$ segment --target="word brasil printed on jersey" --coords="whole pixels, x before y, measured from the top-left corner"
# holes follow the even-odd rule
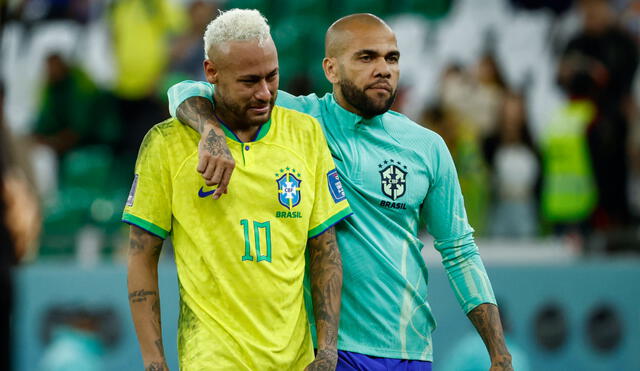
[[[230,130],[224,128],[230,150],[237,164],[227,194],[217,200],[212,199],[213,188],[207,187],[197,170],[199,134],[173,119],[157,125],[148,133],[141,147],[136,168],[136,179],[122,219],[162,238],[172,235],[179,281],[181,301],[178,337],[178,348],[181,369],[303,369],[313,358],[313,349],[303,297],[306,240],[318,235],[351,213],[320,126],[317,121],[308,115],[276,106],[269,121],[261,126],[254,141],[242,143]]]
[[[382,193],[393,201],[392,202],[384,200],[380,201],[380,206],[398,209],[407,209],[406,203],[400,202],[395,202],[395,200],[403,196],[406,192],[407,176],[408,173],[406,165],[402,165],[400,161],[391,160],[385,160],[380,164],[378,165],[381,182]]]

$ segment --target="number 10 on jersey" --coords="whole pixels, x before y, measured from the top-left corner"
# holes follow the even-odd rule
[[[242,219],[239,223],[243,226],[244,232],[245,252],[242,257],[242,261],[253,261],[254,258],[251,252],[250,224],[254,225],[252,229],[253,230],[255,250],[257,258],[257,262],[265,261],[267,262],[271,262],[271,230],[269,221],[263,222],[259,222],[253,221],[252,223],[246,219]],[[265,254],[263,249],[267,249]]]

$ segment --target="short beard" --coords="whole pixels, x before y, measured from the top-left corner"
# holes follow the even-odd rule
[[[270,119],[271,111],[269,113],[266,119],[255,122],[249,121],[247,114],[247,107],[240,105],[233,101],[227,99],[223,96],[221,96],[216,99],[215,107],[226,112],[225,116],[227,120],[237,121],[230,124],[233,126],[237,126],[241,128],[246,128],[261,125],[265,123]],[[269,103],[272,111],[275,101],[275,94]]]
[[[393,104],[395,100],[397,91],[395,89],[390,96],[382,105],[377,105],[371,98],[366,95],[365,91],[360,89],[350,80],[341,80],[339,84],[343,96],[347,103],[353,107],[365,118],[370,118],[387,112]]]

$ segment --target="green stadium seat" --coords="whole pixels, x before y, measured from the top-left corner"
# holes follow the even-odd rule
[[[113,166],[113,156],[110,148],[106,146],[101,146],[90,146],[74,149],[63,158],[60,167],[60,182],[63,187],[75,187],[87,189],[100,190],[104,188],[110,177],[110,172]]]
[[[358,13],[371,13],[382,18],[389,14],[390,8],[390,1],[382,0],[351,0],[349,1],[335,1],[332,5],[332,15],[334,20],[349,14]]]

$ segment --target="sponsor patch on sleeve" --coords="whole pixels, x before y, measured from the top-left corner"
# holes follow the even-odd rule
[[[133,206],[135,196],[136,188],[137,188],[138,174],[135,174],[133,182],[131,188],[130,192],[127,199],[126,206],[130,206],[129,207]]]
[[[340,202],[346,199],[346,196],[342,184],[340,180],[336,168],[327,173],[329,190],[334,201],[336,203]]]

